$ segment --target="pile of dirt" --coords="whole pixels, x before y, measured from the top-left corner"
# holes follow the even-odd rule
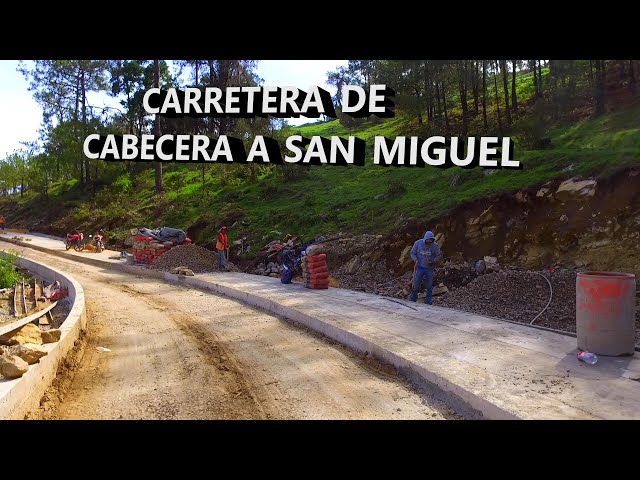
[[[550,295],[549,285],[541,275],[549,280],[553,289],[553,296],[548,308],[535,320],[535,325],[571,332],[576,332],[576,271],[537,272],[512,270],[506,270],[479,276],[467,285],[442,296],[434,297],[432,304],[529,324],[547,305]],[[640,298],[636,299],[636,342],[640,344]]]
[[[178,267],[186,267],[196,273],[205,273],[219,271],[219,262],[217,254],[202,247],[193,245],[180,245],[173,248],[169,251],[155,260],[149,267],[150,269],[166,271],[169,272]],[[229,262],[227,262],[227,270],[236,271],[235,267]]]

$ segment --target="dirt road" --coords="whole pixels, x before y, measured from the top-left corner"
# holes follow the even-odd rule
[[[432,392],[415,389],[387,368],[283,319],[232,300],[195,290],[78,263],[25,248],[11,246],[30,258],[69,272],[84,286],[89,316],[89,330],[83,354],[78,354],[77,365],[67,370],[45,396],[42,408],[33,418],[82,419],[456,419],[463,418]],[[109,348],[109,352],[99,351],[98,347]]]

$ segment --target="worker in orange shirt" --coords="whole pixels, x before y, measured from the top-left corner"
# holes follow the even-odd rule
[[[2,229],[2,233],[5,233],[6,223],[4,216],[0,214],[0,228]]]
[[[218,254],[219,262],[219,266],[221,271],[225,271],[225,252],[228,252],[228,243],[227,228],[226,226],[222,226],[217,237],[216,248]]]

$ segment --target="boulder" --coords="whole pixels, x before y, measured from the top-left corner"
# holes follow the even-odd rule
[[[594,196],[595,194],[597,182],[593,179],[582,180],[578,180],[574,177],[561,183],[556,191],[555,196],[559,201],[566,201],[572,198],[589,198]]]
[[[0,337],[0,344],[8,345],[23,344],[28,343],[43,344],[41,331],[37,325],[29,323],[16,332],[11,332]]]
[[[547,198],[552,198],[551,190],[548,188],[540,188],[536,194],[536,197]]]
[[[435,296],[450,292],[449,291],[448,289],[444,284],[440,283],[437,286],[433,287],[432,291],[432,295]]]
[[[5,355],[0,356],[0,373],[3,377],[8,378],[18,378],[25,374],[28,370],[28,365],[26,361],[17,356]]]
[[[13,351],[9,353],[20,358],[29,364],[33,364],[38,362],[41,357],[45,356],[48,352],[46,348],[39,344],[27,343],[21,345],[17,345],[9,348]]]
[[[516,193],[515,197],[517,202],[520,203],[528,203],[529,199],[529,196],[527,192],[521,190]]]
[[[348,262],[345,268],[345,273],[351,275],[355,274],[357,272],[361,265],[361,261],[358,255],[356,255]]]
[[[568,216],[566,214],[562,214],[560,218],[560,222],[565,223],[568,221]]]
[[[43,343],[54,343],[60,340],[61,336],[61,330],[59,329],[51,329],[49,330],[45,330],[41,332]]]
[[[410,266],[413,262],[412,258],[411,258],[410,254],[412,247],[412,245],[407,245],[403,250],[400,256],[399,262],[401,267],[404,268]]]

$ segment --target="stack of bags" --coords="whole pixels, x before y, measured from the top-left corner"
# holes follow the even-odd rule
[[[313,255],[307,255],[302,258],[302,269],[305,288],[318,289],[328,289],[329,285],[329,274],[326,262],[326,253],[320,253]]]
[[[149,264],[153,263],[156,259],[176,246],[176,242],[171,241],[161,242],[158,241],[152,237],[141,235],[135,235],[132,252],[137,263],[142,263]],[[191,244],[191,240],[187,238],[183,243],[183,245]]]

